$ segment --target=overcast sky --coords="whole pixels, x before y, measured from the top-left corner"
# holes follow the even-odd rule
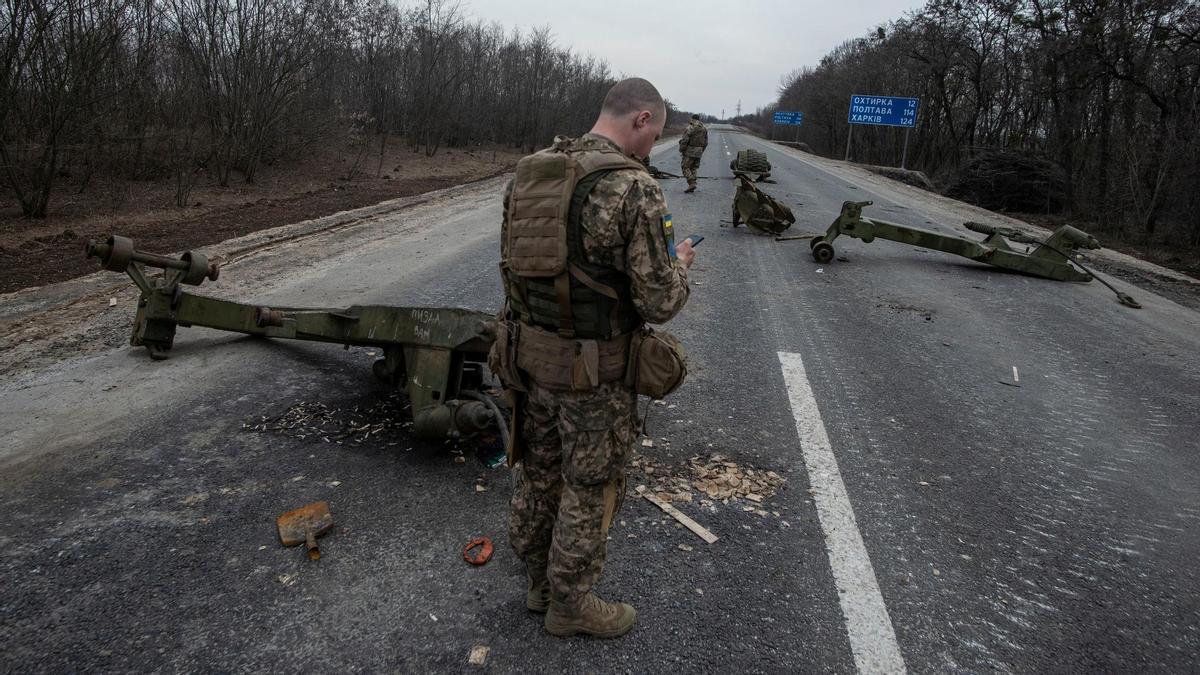
[[[908,10],[925,4],[917,0],[691,0],[687,2],[660,0],[463,0],[462,7],[470,17],[502,23],[507,29],[550,26],[556,44],[606,60],[614,73],[646,77],[681,110],[731,116],[740,98],[744,114],[776,100],[782,75],[805,65],[815,65],[824,54],[846,39],[863,36],[877,25],[902,16]]]

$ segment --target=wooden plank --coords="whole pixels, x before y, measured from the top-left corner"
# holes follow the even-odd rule
[[[681,512],[669,503],[651,493],[644,485],[637,488],[637,492],[644,498],[660,508],[709,544],[713,543],[718,540],[717,536],[686,515]]]

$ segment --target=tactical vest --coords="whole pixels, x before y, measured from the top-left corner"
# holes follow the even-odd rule
[[[614,149],[567,152],[565,142],[558,142],[552,147],[524,158],[518,163],[508,210],[509,220],[501,268],[509,302],[509,318],[548,329],[565,338],[606,340],[631,332],[644,323],[632,303],[629,276],[618,270],[585,261],[581,215],[583,203],[599,180],[616,170],[644,170],[641,164]]]
[[[692,148],[706,148],[708,141],[708,132],[706,127],[698,123],[689,138],[687,147]]]

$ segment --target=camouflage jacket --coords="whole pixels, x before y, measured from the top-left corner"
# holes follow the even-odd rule
[[[644,171],[620,170],[606,175],[598,182],[582,205],[581,220],[584,256],[588,262],[617,269],[630,277],[633,305],[642,318],[649,323],[664,323],[680,311],[689,297],[686,269],[673,258],[674,242],[665,199],[659,184]],[[569,149],[582,151],[607,146],[621,149],[612,141],[596,134],[588,134],[577,139],[556,138],[554,143],[566,142]],[[507,238],[508,208],[514,183],[510,180],[505,191],[501,238],[502,248]]]
[[[702,123],[697,120],[691,120],[680,139],[678,144],[680,153],[688,157],[701,157],[707,145],[707,129]]]

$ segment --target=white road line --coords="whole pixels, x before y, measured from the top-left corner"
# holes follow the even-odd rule
[[[849,499],[801,357],[798,353],[778,352],[796,426],[834,577],[856,667],[860,673],[904,673],[906,669],[880,589],[856,522],[852,506]]]

